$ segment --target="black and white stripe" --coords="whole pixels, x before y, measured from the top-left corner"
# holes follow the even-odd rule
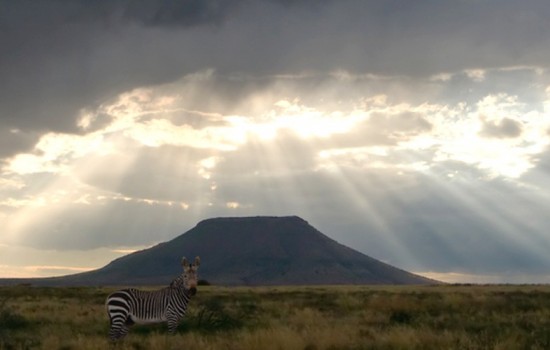
[[[107,311],[110,319],[110,326],[109,337],[114,340],[124,337],[129,332],[129,326],[136,324],[145,324],[166,322],[171,333],[175,332],[180,319],[185,315],[191,296],[196,293],[197,279],[197,270],[200,263],[199,257],[197,257],[192,265],[184,258],[182,259],[183,273],[173,281],[168,287],[155,291],[142,291],[134,288],[120,290],[112,293],[107,297],[106,304]]]

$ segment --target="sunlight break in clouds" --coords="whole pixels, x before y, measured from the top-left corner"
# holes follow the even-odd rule
[[[13,275],[24,266],[101,266],[116,256],[112,250],[146,246],[171,239],[205,218],[222,216],[299,215],[335,240],[408,270],[515,281],[526,275],[532,281],[547,280],[550,262],[548,173],[550,169],[550,7],[546,0],[502,1],[287,1],[221,2],[217,0],[132,2],[116,0],[93,2],[74,0],[69,3],[56,1],[3,1],[0,13],[2,52],[0,56],[0,245],[0,265],[7,265]]]
[[[482,94],[472,101],[444,102],[433,97],[420,99],[399,93],[394,86],[412,84],[408,79],[369,77],[298,76],[280,81],[276,78],[260,91],[236,91],[239,99],[226,99],[211,86],[236,83],[210,71],[199,78],[186,76],[174,83],[128,91],[92,110],[88,108],[77,120],[80,134],[52,132],[43,135],[31,151],[18,154],[6,160],[0,185],[6,195],[1,203],[7,211],[0,217],[6,230],[5,242],[48,244],[51,249],[83,249],[107,247],[118,253],[126,252],[116,247],[134,245],[146,246],[164,240],[158,236],[160,231],[167,239],[200,219],[215,215],[254,215],[262,212],[305,215],[313,225],[326,225],[324,211],[335,212],[331,205],[357,213],[361,220],[345,229],[364,236],[365,229],[378,239],[397,263],[404,268],[424,264],[407,242],[400,220],[423,190],[444,189],[448,200],[470,208],[488,227],[497,228],[508,242],[516,242],[515,225],[522,219],[510,214],[508,223],[503,223],[495,209],[487,210],[481,193],[465,194],[448,185],[452,182],[504,180],[521,186],[521,177],[536,165],[534,159],[548,147],[550,120],[547,111],[523,101],[521,96],[502,92]],[[428,211],[423,214],[428,232],[433,228],[445,247],[456,245],[455,238],[440,231],[445,227],[431,221]],[[430,87],[453,84],[452,75],[447,78],[414,83]],[[516,245],[535,252],[537,237],[531,237]],[[319,79],[319,89],[306,89],[310,79]],[[492,77],[486,73],[483,80],[469,84],[487,83]],[[357,90],[369,91],[369,95],[352,95]],[[207,100],[195,100],[194,95],[208,96]],[[548,98],[538,102],[547,109]],[[164,220],[150,221],[152,214]],[[41,186],[36,186],[36,178],[42,179]],[[350,239],[341,234],[338,240]],[[532,232],[540,230],[537,223]]]
[[[533,280],[540,284],[546,284],[550,283],[550,275],[520,275],[492,274],[494,275],[476,274],[460,273],[456,272],[450,273],[424,272],[415,272],[418,274],[429,278],[447,283],[466,284],[501,284],[505,283],[520,284],[527,284],[532,283]]]

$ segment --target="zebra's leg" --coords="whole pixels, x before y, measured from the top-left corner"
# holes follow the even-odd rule
[[[112,318],[111,321],[109,333],[109,338],[113,341],[123,338],[128,332],[129,330],[128,323],[121,317],[115,317],[117,318]]]
[[[115,341],[123,337],[124,332],[123,331],[124,328],[127,328],[123,325],[111,325],[111,327],[109,331],[109,337],[111,341]]]
[[[109,336],[110,340],[115,341],[121,339],[126,336],[129,331],[129,327],[124,324],[121,325],[111,326],[109,333]]]
[[[124,325],[119,331],[119,335],[118,339],[122,339],[123,338],[127,335],[129,331],[129,327],[126,325]]]
[[[124,293],[118,292],[113,294],[109,296],[106,305],[110,323],[109,338],[114,341],[123,337],[127,334],[129,330],[128,326],[129,326],[133,323],[130,316],[129,308],[127,302],[120,296]]]
[[[176,319],[176,321],[168,321],[168,329],[169,333],[174,334],[176,331],[179,323]]]
[[[168,329],[169,333],[174,334],[176,331],[179,324],[179,322],[180,318],[175,314],[173,313],[169,313],[167,316],[167,321]]]

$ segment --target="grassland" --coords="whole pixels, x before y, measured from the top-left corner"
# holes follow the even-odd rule
[[[380,287],[370,286],[241,288],[201,287],[198,294],[191,302],[188,316],[183,320],[176,335],[167,334],[165,325],[153,326],[134,326],[129,335],[121,342],[112,345],[107,339],[108,323],[103,301],[112,288],[44,288],[19,286],[0,288],[0,349],[240,349],[359,349],[550,349],[550,286],[462,286]]]

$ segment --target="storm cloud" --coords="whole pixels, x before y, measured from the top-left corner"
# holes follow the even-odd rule
[[[493,276],[490,281],[548,280],[548,192],[544,183],[549,171],[550,114],[550,21],[550,7],[545,0],[423,1],[200,0],[177,1],[0,1],[0,222],[5,230],[0,236],[0,250],[32,251],[45,260],[31,263],[68,270],[95,266],[113,257],[112,251],[155,244],[188,230],[199,220],[215,216],[256,215],[299,215],[328,235],[363,252],[406,269],[438,275]],[[10,274],[24,264],[11,254],[0,257],[0,266],[10,266]],[[72,264],[79,251],[86,251],[88,263]]]

